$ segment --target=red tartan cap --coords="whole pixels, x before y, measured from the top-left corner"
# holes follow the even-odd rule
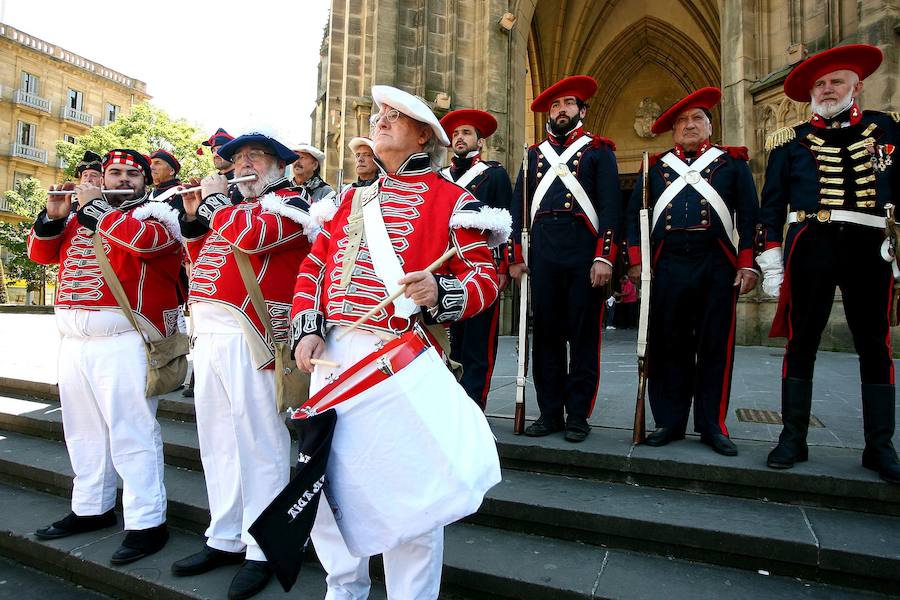
[[[554,100],[563,97],[572,96],[584,102],[591,98],[596,92],[598,85],[595,79],[589,76],[581,75],[577,75],[567,77],[549,87],[536,97],[530,107],[531,110],[538,113],[549,112],[550,106]]]
[[[104,156],[102,165],[105,171],[109,165],[116,164],[120,164],[139,167],[143,170],[145,177],[145,182],[149,184],[152,181],[149,157],[133,149],[112,149]]]
[[[705,87],[690,94],[677,102],[660,115],[654,122],[651,127],[651,132],[657,135],[672,129],[677,118],[680,114],[688,110],[696,108],[700,108],[708,111],[720,102],[722,95],[721,89],[715,87]]]
[[[477,129],[482,138],[490,137],[496,130],[498,125],[496,120],[491,114],[484,111],[472,109],[461,109],[447,113],[439,122],[449,137],[452,138],[453,132],[457,127],[464,125],[469,125]]]
[[[829,49],[809,57],[797,65],[787,77],[784,84],[785,95],[796,101],[805,102],[810,102],[810,91],[817,80],[829,73],[841,70],[849,70],[857,74],[861,81],[873,73],[880,65],[883,59],[883,53],[879,48],[866,44],[850,44]]]

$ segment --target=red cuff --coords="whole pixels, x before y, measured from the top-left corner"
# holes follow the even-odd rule
[[[524,262],[521,243],[512,242],[511,255],[509,262],[511,264],[518,264]]]
[[[598,237],[595,252],[595,258],[602,258],[614,264],[618,248],[613,238],[613,229],[607,229],[604,234]]]
[[[627,248],[627,252],[628,264],[631,266],[641,265],[641,251],[640,246],[630,246]]]
[[[737,262],[737,269],[755,269],[753,252],[752,249],[747,248],[742,250],[738,253]]]

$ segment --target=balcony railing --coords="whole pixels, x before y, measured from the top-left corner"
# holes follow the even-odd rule
[[[3,196],[0,196],[0,212],[11,212],[7,199]]]
[[[84,125],[90,127],[93,125],[93,115],[67,106],[61,109],[60,116],[64,119],[76,122]]]
[[[65,169],[67,168],[67,164],[64,158],[58,156],[57,161],[57,168],[61,169]]]
[[[11,145],[10,155],[13,157],[23,158],[44,164],[48,164],[48,154],[46,150],[42,150],[35,147],[13,142]]]
[[[50,100],[41,97],[35,94],[25,91],[21,89],[17,89],[15,95],[15,103],[22,104],[28,106],[47,112],[51,112],[51,104]]]

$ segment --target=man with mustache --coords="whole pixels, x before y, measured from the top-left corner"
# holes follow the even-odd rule
[[[487,206],[505,210],[509,210],[512,191],[509,175],[499,162],[482,160],[481,153],[486,139],[496,131],[497,123],[495,118],[487,112],[476,110],[455,110],[441,118],[441,124],[450,139],[454,155],[451,159],[451,165],[439,171],[442,176],[467,190]],[[486,310],[473,317],[451,324],[451,358],[463,365],[463,374],[460,382],[468,394],[484,410],[486,406],[497,349],[499,312],[499,299]],[[509,280],[505,248],[495,250],[495,261],[499,276],[499,291],[504,290]]]
[[[292,164],[292,181],[295,188],[304,190],[309,196],[311,205],[325,198],[335,198],[334,189],[322,179],[320,174],[325,155],[320,149],[308,144],[299,144],[294,150],[300,158]]]
[[[836,286],[841,290],[845,315],[859,359],[865,445],[861,465],[878,473],[886,481],[900,484],[900,466],[892,441],[895,425],[895,386],[889,326],[896,260],[885,238],[885,205],[896,202],[900,184],[896,147],[900,140],[900,114],[861,110],[858,101],[864,79],[878,68],[884,55],[876,46],[853,44],[827,50],[802,61],[785,80],[785,95],[798,102],[810,101],[813,115],[807,122],[775,132],[766,143],[771,150],[763,188],[758,239],[764,291],[780,298],[770,337],[788,337],[782,372],[782,430],[777,447],[768,455],[768,467],[784,470],[808,459],[807,432],[811,411],[814,365],[818,346],[832,307]]]
[[[348,144],[356,160],[356,167],[357,181],[346,187],[365,187],[375,182],[378,176],[378,167],[375,160],[374,147],[374,143],[370,138],[364,137],[354,137]]]
[[[168,538],[161,434],[156,414],[159,399],[145,397],[147,370],[144,336],[153,342],[175,334],[179,310],[176,287],[183,250],[175,211],[165,204],[147,202],[151,167],[145,156],[129,148],[107,152],[102,162],[104,187],[114,190],[134,190],[128,194],[104,194],[94,183],[64,184],[73,194],[48,197],[46,209],[40,213],[28,238],[28,256],[38,264],[60,264],[55,311],[60,334],[59,386],[66,443],[75,476],[72,495],[72,511],[67,517],[35,532],[39,539],[54,539],[115,525],[116,475],[122,477],[125,538],[111,558],[113,564],[128,564],[162,549]],[[94,247],[94,235],[99,237],[143,332],[137,332],[119,306],[101,270]],[[72,213],[73,195],[77,197],[78,211]]]
[[[469,193],[440,177],[435,171],[441,166],[449,139],[425,101],[394,87],[375,85],[371,93],[377,111],[372,117],[374,147],[385,171],[376,188],[356,188],[349,190],[334,215],[326,222],[297,278],[292,311],[294,345],[298,366],[312,373],[310,389],[311,395],[389,341],[421,324],[440,326],[475,315],[493,303],[497,295],[497,276],[490,249],[505,242],[509,234],[509,214],[486,207]],[[426,600],[438,598],[443,557],[443,526],[382,553],[388,598]],[[351,556],[327,501],[321,501],[311,536],[318,556],[327,573],[327,599],[362,600],[370,593],[369,559]],[[375,227],[373,220],[363,219],[362,208],[354,197],[369,190],[375,195],[364,205],[380,207],[382,230],[391,244],[370,243],[369,233],[354,229],[354,221]],[[345,338],[338,335],[401,284],[407,285],[404,294]],[[433,274],[423,270],[450,247],[457,247],[459,251]],[[385,261],[398,261],[403,277],[393,281],[383,279]],[[326,349],[340,367],[313,366],[310,360],[322,356]]]
[[[587,102],[596,92],[597,82],[589,76],[572,76],[559,81],[540,94],[531,104],[532,112],[548,114],[547,139],[529,149],[527,170],[519,173],[511,206],[513,221],[510,275],[517,280],[525,270],[530,273],[533,320],[533,373],[540,417],[524,431],[527,436],[538,437],[564,430],[567,442],[582,442],[590,432],[588,421],[598,393],[601,332],[602,289],[610,280],[618,249],[618,232],[621,223],[622,203],[613,141],[584,131],[583,121],[587,113]],[[520,240],[523,222],[530,224],[531,236],[529,265],[523,263]],[[523,189],[527,192],[528,212],[523,212]]]
[[[260,132],[242,135],[217,149],[221,158],[234,164],[235,177],[256,176],[255,180],[236,184],[243,198],[237,205],[228,196],[228,177],[218,173],[202,179],[202,191],[184,195],[185,212],[180,223],[193,264],[189,296],[194,332],[195,407],[201,458],[208,491],[211,520],[204,549],[173,564],[172,571],[177,576],[197,575],[227,564],[244,563],[231,582],[229,599],[249,598],[264,588],[272,574],[267,558],[247,529],[288,482],[290,466],[290,436],[275,403],[274,342],[288,341],[291,297],[298,267],[309,251],[310,218],[305,193],[291,190],[283,170],[298,156],[276,139]],[[270,314],[257,315],[238,269],[235,252],[247,253]],[[262,319],[270,319],[277,340],[269,340]]]
[[[213,164],[219,174],[224,175],[230,182],[234,177],[234,165],[230,161],[226,160],[219,155],[218,150],[225,144],[234,139],[227,131],[222,128],[218,128],[216,132],[203,142],[197,152],[202,155],[204,146],[211,148]],[[240,193],[237,189],[236,185],[230,184],[228,190],[228,195],[236,202],[241,201]]]
[[[650,238],[654,280],[651,293],[648,362],[653,367],[648,379],[649,401],[657,428],[645,439],[648,446],[662,446],[684,437],[692,402],[695,429],[701,440],[719,454],[733,456],[738,453],[725,424],[731,387],[737,297],[754,289],[758,276],[754,269],[753,251],[757,212],[757,197],[746,148],[713,145],[710,109],[721,100],[721,90],[709,86],[686,96],[663,113],[650,128],[655,135],[671,131],[675,147],[651,158],[647,177],[649,205],[652,210]],[[643,182],[639,177],[626,214],[630,279],[640,281],[641,245],[639,214],[642,204]]]

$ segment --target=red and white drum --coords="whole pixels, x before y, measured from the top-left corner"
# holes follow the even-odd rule
[[[338,414],[326,475],[325,493],[350,552],[359,557],[375,555],[476,512],[486,492],[501,480],[496,443],[485,416],[465,392],[421,332],[410,331],[364,358],[316,393],[293,417],[301,418],[333,408]]]

